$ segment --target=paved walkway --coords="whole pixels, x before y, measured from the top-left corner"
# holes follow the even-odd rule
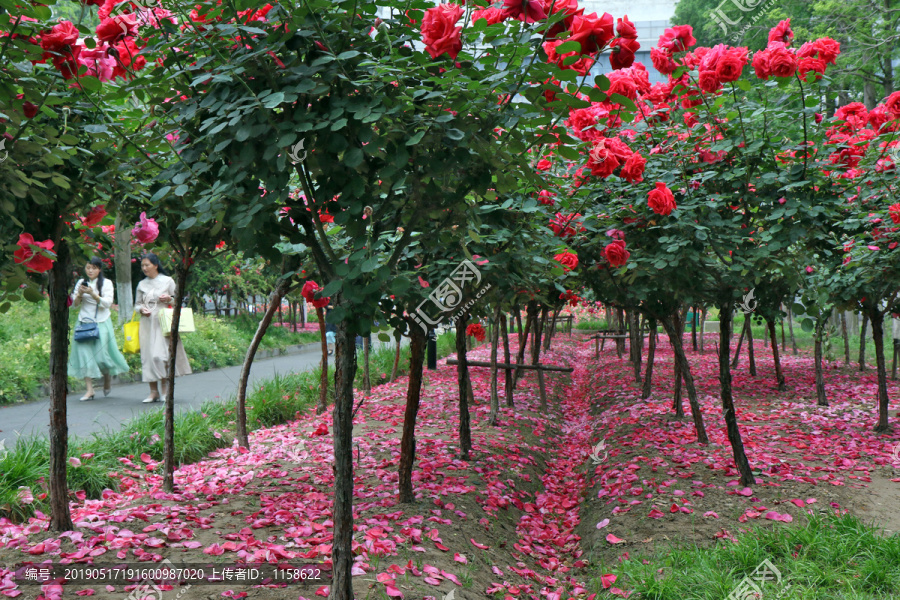
[[[114,386],[108,397],[103,397],[101,380],[95,382],[96,395],[93,401],[79,402],[83,392],[68,395],[67,412],[69,436],[89,437],[91,433],[102,431],[106,428],[118,429],[122,423],[144,412],[162,410],[163,402],[144,404],[140,402],[149,395],[149,385],[141,382]],[[175,386],[176,410],[199,408],[206,399],[226,399],[235,394],[241,369],[239,365],[194,374],[176,379]],[[39,401],[0,407],[0,441],[4,440],[7,448],[14,447],[19,436],[47,435],[49,431],[49,398]],[[255,381],[270,378],[275,375],[311,369],[320,365],[321,351],[316,347],[301,352],[254,361],[250,375],[249,390]]]

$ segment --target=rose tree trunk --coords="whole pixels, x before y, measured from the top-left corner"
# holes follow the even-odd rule
[[[730,297],[720,303],[720,333],[719,374],[723,410],[728,438],[731,443],[735,464],[741,476],[740,483],[745,486],[755,484],[755,479],[745,452],[736,416],[732,393],[732,377],[730,369],[730,343],[732,324],[732,301]]]
[[[662,321],[664,327],[672,345],[676,362],[679,367],[681,377],[684,381],[691,407],[693,420],[699,443],[708,444],[709,440],[706,432],[701,410],[698,402],[696,389],[690,367],[685,355],[680,328],[670,316]]]
[[[49,292],[51,341],[50,354],[51,396],[50,411],[50,440],[49,489],[51,517],[50,529],[54,531],[71,531],[75,529],[71,516],[68,499],[67,474],[67,390],[68,332],[69,327],[68,308],[68,275],[70,268],[69,252],[67,242],[63,239],[56,243],[57,258],[54,262],[49,277]]]
[[[410,370],[400,449],[399,472],[399,503],[412,503],[415,497],[412,485],[412,473],[415,456],[415,425],[420,402],[426,339],[425,334],[418,325],[413,325],[410,329]]]

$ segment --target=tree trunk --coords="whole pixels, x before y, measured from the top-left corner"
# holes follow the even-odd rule
[[[545,352],[549,350],[552,338],[555,333],[556,325],[559,314],[561,308],[557,308],[557,309],[553,311],[553,315],[543,341],[543,349]]]
[[[828,406],[827,395],[826,397],[823,369],[823,363],[822,340],[824,333],[824,319],[821,317],[816,321],[814,347],[815,373],[815,381],[817,401],[817,405],[822,406]]]
[[[645,373],[645,377],[643,382],[642,399],[647,399],[651,395],[652,385],[652,378],[657,342],[657,337],[658,331],[656,319],[650,319],[649,345],[647,359],[647,365]]]
[[[754,377],[757,376],[757,372],[754,351],[754,342],[752,328],[752,320],[748,314],[747,319],[746,333],[748,358],[749,366],[749,374]]]
[[[316,311],[319,324],[320,336],[320,345],[322,356],[321,363],[320,384],[319,397],[316,409],[316,414],[323,414],[327,409],[328,371],[328,350],[327,345],[325,315],[323,308],[317,306]],[[280,307],[280,299],[277,306]],[[354,359],[354,367],[356,362]]]
[[[795,356],[798,354],[798,350],[794,334],[792,313],[792,309],[789,307],[787,311],[787,318],[789,331],[789,335],[792,347],[792,352]]]
[[[661,321],[673,347],[674,359],[679,365],[680,377],[683,381],[688,394],[692,412],[692,416],[699,443],[708,444],[709,440],[706,432],[701,410],[698,402],[696,389],[688,361],[684,352],[680,323],[675,323],[671,316]]]
[[[511,356],[507,320],[507,316],[505,313],[501,322],[501,334],[503,337],[504,359],[507,364],[510,364]],[[504,369],[505,381],[505,392],[506,404],[509,408],[514,406],[512,378],[512,369]]]
[[[499,301],[494,311],[492,331],[490,363],[491,361],[491,380],[490,403],[490,412],[487,423],[490,426],[496,426],[499,412],[498,373],[497,360],[500,332],[500,321],[501,311]]]
[[[123,327],[131,318],[133,310],[132,265],[131,260],[132,254],[130,245],[131,237],[131,230],[127,223],[121,208],[117,213],[115,221],[115,232],[113,237],[116,293],[118,305],[118,326]]]
[[[49,273],[50,347],[50,430],[49,482],[50,512],[50,530],[58,532],[75,530],[71,516],[68,497],[67,477],[68,443],[67,412],[67,381],[69,313],[68,307],[70,262],[70,255],[67,241],[60,235],[54,240],[57,256]]]
[[[459,422],[459,431],[461,459],[466,461],[470,460],[471,442],[470,418],[468,405],[469,401],[468,390],[470,386],[467,359],[466,336],[465,330],[468,321],[467,317],[460,317],[456,322],[456,347],[458,364],[457,369],[457,381],[458,385],[460,417]]]
[[[363,388],[366,394],[371,393],[370,366],[370,341],[368,336],[363,337],[364,372],[363,377]]]
[[[867,327],[869,319],[869,315],[864,313],[861,328],[859,348],[859,371],[865,371],[866,367],[865,357],[866,351],[866,337]]]
[[[175,457],[174,422],[174,395],[176,366],[176,353],[180,337],[179,331],[182,303],[186,290],[186,286],[189,273],[189,255],[181,257],[182,261],[176,265],[176,289],[173,301],[173,311],[169,339],[169,358],[167,368],[168,389],[165,400],[164,415],[164,470],[163,489],[170,493],[175,491],[174,482]]]
[[[786,353],[787,351],[786,346],[785,329],[784,325],[784,321],[782,318],[780,325],[781,333],[781,337],[782,341],[781,346],[782,353]]]
[[[531,329],[535,324],[537,313],[537,305],[536,301],[529,301],[526,306],[526,321],[523,329],[521,329],[521,322],[519,323],[522,333],[520,333],[520,341],[516,364],[523,364],[525,356],[528,338]],[[521,374],[521,369],[517,368],[514,373],[513,380],[513,390],[517,386],[518,380]]]
[[[536,321],[537,326],[533,328],[531,350],[532,365],[538,365],[539,363],[541,346],[540,342],[542,335],[547,313],[546,306],[542,309],[540,319]],[[545,385],[544,374],[542,370],[537,370],[537,375],[539,387],[540,403],[541,409],[547,409],[547,404],[546,389]]]
[[[777,388],[778,391],[785,391],[786,389],[785,377],[782,368],[778,346],[776,326],[773,318],[766,318],[772,351],[773,353],[773,361],[775,369]]]
[[[740,474],[740,484],[746,486],[755,484],[755,478],[745,452],[737,420],[732,394],[732,379],[729,360],[732,323],[732,300],[730,295],[720,303],[719,372],[723,410],[728,438],[732,447],[734,462]]]
[[[702,354],[704,353],[704,339],[705,337],[704,332],[706,316],[706,309],[701,307],[700,330],[699,352]]]
[[[845,366],[849,366],[851,358],[850,357],[850,348],[848,330],[847,326],[846,313],[845,311],[841,311],[841,321],[842,335],[844,346]]]
[[[516,320],[516,332],[518,336],[519,343],[519,347],[524,345],[527,338],[524,333],[521,315],[521,310],[517,303],[514,308],[514,312]]]
[[[308,310],[306,301],[304,299],[299,301],[301,320],[300,324],[302,329],[305,331],[307,322],[307,310]]]
[[[274,316],[275,302],[279,302],[288,288],[289,280],[283,280],[276,285],[269,298],[269,306],[260,322],[245,356],[238,385],[236,415],[238,444],[249,449],[249,441],[246,411],[246,394],[251,367],[256,353],[261,342]]]
[[[415,455],[415,425],[420,402],[426,339],[425,334],[420,327],[410,325],[410,369],[406,403],[400,447],[399,472],[399,503],[414,503],[415,496],[411,480]]]
[[[745,336],[747,328],[748,320],[745,314],[745,318],[734,357],[731,363],[731,368],[734,369],[738,367],[740,354]]]
[[[337,324],[335,358],[335,399],[333,412],[334,468],[335,475],[334,486],[332,558],[333,570],[329,600],[354,600],[351,571],[353,563],[353,510],[352,413],[354,405],[354,381],[357,369],[355,335],[350,329],[346,319]],[[348,313],[352,308],[339,293],[334,298],[336,307],[344,307]]]
[[[638,385],[642,384],[641,370],[643,339],[637,310],[634,310],[629,313],[631,326],[630,345],[631,343],[631,357],[634,374],[634,382]]]
[[[692,308],[692,317],[691,321],[692,329],[692,348],[695,353],[698,349],[697,332],[698,317],[697,310],[696,306]]]
[[[616,308],[615,312],[617,333],[625,333],[625,321],[622,308]],[[620,338],[616,338],[615,340],[617,355],[621,360],[624,349],[624,339]]]
[[[887,387],[887,379],[884,348],[883,341],[883,330],[884,314],[876,307],[871,310],[869,316],[872,326],[873,339],[875,347],[878,388],[878,397],[879,413],[878,422],[874,431],[881,433],[890,431],[888,416],[889,401]]]
[[[399,365],[401,354],[401,340],[399,337],[396,341],[395,353],[393,366],[390,381],[392,382],[396,380],[398,376],[399,369]]]
[[[683,380],[680,363],[676,360],[674,360],[674,379],[673,402],[673,407],[675,411],[675,418],[680,420],[684,418],[685,414],[684,413],[682,387]]]

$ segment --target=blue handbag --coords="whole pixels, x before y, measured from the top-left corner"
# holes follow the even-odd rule
[[[90,342],[99,339],[100,335],[98,323],[92,319],[85,319],[77,324],[74,331],[74,341],[79,342]],[[95,309],[95,319],[99,310],[99,302]]]

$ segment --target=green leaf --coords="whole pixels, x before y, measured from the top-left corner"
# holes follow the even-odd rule
[[[380,262],[377,256],[375,257],[371,257],[366,260],[362,264],[360,268],[362,273],[368,273],[373,271],[380,266]]]
[[[418,132],[411,138],[406,142],[406,146],[412,146],[418,144],[423,138],[426,132],[423,130]]]
[[[362,149],[355,147],[345,152],[343,158],[344,164],[350,168],[355,168],[362,164],[364,157]]]
[[[604,92],[608,91],[610,89],[611,83],[607,77],[603,75],[599,75],[593,80],[597,88]]]
[[[322,292],[322,296],[329,297],[334,294],[338,292],[342,287],[343,279],[335,279],[328,283],[324,288]]]
[[[182,185],[179,185],[175,188],[174,193],[177,196],[182,197],[189,191],[189,187],[185,184],[180,184]]]
[[[188,229],[194,225],[197,221],[197,217],[189,217],[181,222],[178,226],[176,230],[184,230]]]
[[[460,129],[451,128],[446,131],[447,136],[454,140],[460,140],[464,138],[464,134]]]
[[[346,60],[360,55],[360,52],[353,50],[343,52],[337,56],[337,60]]]
[[[475,230],[469,227],[468,232],[469,236],[472,240],[476,242],[476,243],[481,242],[481,238]]]
[[[623,95],[614,93],[610,97],[610,102],[616,103],[620,105],[624,108],[632,112],[636,112],[637,108],[633,101]]]
[[[557,55],[561,55],[566,54],[571,52],[575,52],[580,53],[582,49],[581,43],[577,41],[568,41],[563,43],[556,47],[555,51]]]

